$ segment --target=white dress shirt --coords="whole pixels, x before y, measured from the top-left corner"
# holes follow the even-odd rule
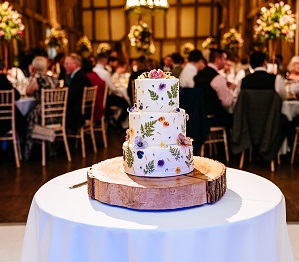
[[[197,73],[198,71],[196,67],[192,64],[188,62],[182,70],[180,74],[179,79],[180,87],[185,88],[194,88],[195,83],[193,79]]]

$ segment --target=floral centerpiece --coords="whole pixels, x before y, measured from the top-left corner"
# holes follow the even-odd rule
[[[91,43],[88,38],[87,36],[82,36],[79,40],[76,45],[76,49],[78,53],[82,55],[84,57],[88,57],[92,52],[93,51]]]
[[[99,54],[102,53],[106,53],[110,51],[111,50],[111,46],[107,43],[103,42],[104,43],[100,43],[97,49],[97,53]]]
[[[270,39],[274,40],[280,38],[288,42],[293,42],[296,28],[295,17],[290,8],[291,7],[282,1],[274,4],[270,3],[268,7],[261,7],[259,18],[258,18],[254,27],[254,38],[257,39],[259,38],[263,43],[266,39]]]
[[[222,46],[224,50],[236,50],[241,47],[243,46],[244,41],[240,33],[234,28],[230,28],[228,32],[224,33],[224,34],[221,41]]]
[[[45,43],[48,47],[57,48],[63,49],[66,48],[67,44],[68,44],[68,40],[66,39],[66,35],[64,30],[53,28],[51,28],[50,32],[47,36]]]
[[[215,46],[216,44],[216,42],[214,38],[210,36],[207,38],[205,38],[207,39],[203,41],[202,46],[203,49],[208,49]]]
[[[137,50],[145,52],[147,54],[153,54],[156,50],[152,38],[152,33],[149,29],[147,24],[141,21],[139,21],[137,25],[132,26],[128,35],[131,45],[131,46],[136,47]]]
[[[16,11],[11,8],[13,7],[8,5],[10,4],[6,1],[4,3],[0,4],[0,37],[2,37],[6,40],[11,40],[9,39],[14,38],[19,39],[22,35],[25,28],[25,27],[22,23],[22,19],[21,21],[22,16]]]
[[[194,44],[190,43],[191,42],[186,42],[182,47],[182,52],[183,56],[187,57],[191,51],[195,49]]]

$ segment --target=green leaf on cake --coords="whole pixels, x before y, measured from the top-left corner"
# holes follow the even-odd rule
[[[144,172],[144,174],[152,174],[150,173],[154,172],[155,168],[154,167],[154,160],[151,161],[147,164],[145,169],[143,170]]]
[[[145,137],[149,137],[154,135],[154,133],[153,133],[155,129],[154,126],[156,124],[157,120],[153,120],[155,121],[145,122],[144,126],[142,123],[140,129],[143,139]]]
[[[178,148],[174,148],[170,146],[170,152],[172,155],[173,156],[174,156],[176,161],[178,161],[180,157],[181,154],[179,149]]]
[[[176,98],[178,94],[178,91],[179,87],[177,82],[176,84],[172,85],[171,88],[172,97],[175,98]]]
[[[191,165],[192,165],[193,161],[193,159],[192,154],[190,149],[189,148],[189,153],[186,157],[188,161],[185,161],[185,162],[188,167],[189,169]]]
[[[151,90],[148,90],[150,94],[151,99],[155,101],[158,100],[159,96],[157,95],[158,94]]]
[[[134,158],[131,150],[128,145],[126,152],[126,161],[129,168],[131,168],[133,164],[134,160]]]
[[[171,99],[168,104],[168,105],[173,106],[175,104]]]
[[[174,98],[173,97],[171,92],[169,91],[167,91],[167,94],[169,98],[170,99]]]

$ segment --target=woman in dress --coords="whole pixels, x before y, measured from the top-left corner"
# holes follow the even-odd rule
[[[28,160],[30,157],[32,149],[34,143],[32,137],[32,132],[35,124],[41,124],[41,89],[46,88],[55,88],[59,86],[59,82],[55,77],[47,75],[48,61],[46,57],[38,56],[33,59],[32,63],[29,67],[29,71],[31,76],[30,81],[26,89],[26,95],[35,97],[35,105],[27,115],[27,124],[28,122],[26,137],[24,153],[24,159]]]

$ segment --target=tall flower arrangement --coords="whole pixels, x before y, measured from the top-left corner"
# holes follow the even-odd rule
[[[52,47],[62,49],[62,50],[66,48],[68,44],[68,41],[66,37],[65,31],[60,29],[52,28],[51,28],[49,33],[46,38],[45,43],[48,47]]]
[[[186,42],[182,47],[182,53],[184,57],[188,57],[189,53],[193,50],[195,49],[195,48],[194,44],[190,43],[191,42]]]
[[[22,16],[16,11],[12,9],[12,8],[6,0],[4,3],[0,4],[0,37],[6,39],[4,40],[9,40],[13,38],[19,39],[22,35],[25,28],[25,27],[22,23]]]
[[[208,49],[215,46],[216,44],[216,40],[212,37],[210,36],[204,40],[202,44],[202,48],[204,49]]]
[[[91,43],[87,36],[82,36],[78,41],[76,44],[76,49],[79,54],[80,54],[84,57],[88,57],[92,52],[93,51]]]
[[[260,14],[258,18],[254,27],[254,38],[263,41],[267,39],[277,40],[275,39],[280,38],[288,42],[293,42],[295,34],[296,26],[295,16],[292,12],[290,6],[281,1],[281,2],[273,4],[271,3],[266,7],[261,7]]]
[[[149,29],[147,24],[142,21],[139,21],[137,25],[132,26],[128,35],[131,45],[131,46],[136,47],[137,50],[145,52],[147,54],[153,54],[156,50],[152,38],[152,33]]]
[[[240,33],[234,28],[230,28],[223,36],[221,41],[222,47],[223,49],[228,51],[231,50],[237,50],[244,45],[243,44],[244,41]]]
[[[103,42],[99,44],[97,48],[97,52],[98,54],[102,53],[106,53],[110,51],[111,51],[111,47],[108,43],[104,42]]]

